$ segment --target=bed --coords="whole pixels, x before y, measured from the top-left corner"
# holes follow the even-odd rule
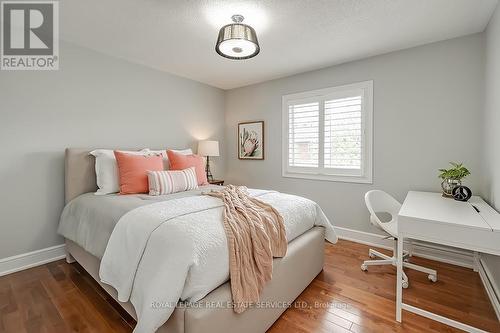
[[[196,303],[177,307],[162,326],[158,328],[157,332],[181,333],[214,332],[233,330],[240,333],[249,332],[265,332],[308,285],[323,268],[325,228],[318,226],[313,226],[289,242],[286,256],[282,258],[275,258],[273,262],[273,279],[266,286],[261,296],[261,304],[268,304],[269,306],[251,308],[240,314],[236,314],[231,308],[216,306],[194,306],[201,303],[210,305],[225,304],[231,301],[231,292],[229,282],[225,282],[214,289]],[[124,198],[116,199],[117,195],[98,198],[92,194],[97,188],[93,157],[89,153],[92,149],[81,149],[67,148],[65,156],[65,198],[66,204],[76,200],[88,201],[86,211],[91,211],[92,202],[98,206],[98,200],[107,200],[107,214],[115,218],[131,207],[139,207],[149,205],[151,199],[140,195],[127,197],[128,202],[121,206],[111,203]],[[98,245],[90,246],[78,238],[66,239],[67,261],[71,263],[76,261],[136,320],[137,314],[131,302],[120,302],[117,291],[109,285],[102,282],[99,275],[103,251],[106,247],[106,234],[112,232],[113,226],[98,222],[102,229],[86,238],[98,239],[100,235],[105,235],[102,241],[97,241]],[[92,216],[102,218],[99,212]]]

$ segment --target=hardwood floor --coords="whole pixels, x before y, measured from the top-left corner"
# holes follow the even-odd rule
[[[403,324],[395,323],[395,267],[370,267],[369,273],[360,270],[361,261],[368,259],[368,246],[340,240],[336,245],[327,244],[325,250],[325,268],[299,297],[294,307],[288,309],[270,329],[269,333],[303,332],[458,332],[458,330],[404,311]],[[68,264],[62,260],[20,272],[0,277],[0,332],[131,332],[135,323],[99,286],[78,264]],[[439,281],[434,284],[428,281],[425,274],[407,270],[411,287],[403,293],[405,302],[457,319],[491,332],[500,332],[500,326],[477,273],[468,269],[413,257],[412,261],[438,270]]]

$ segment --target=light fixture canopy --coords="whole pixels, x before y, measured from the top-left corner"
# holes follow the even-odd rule
[[[260,48],[255,30],[251,26],[241,23],[245,18],[241,15],[233,15],[232,17],[233,23],[224,26],[220,29],[215,49],[218,54],[226,58],[237,60],[249,59],[255,56],[260,52]]]

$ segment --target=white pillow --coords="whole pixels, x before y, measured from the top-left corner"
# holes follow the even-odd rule
[[[97,195],[102,195],[120,192],[119,183],[119,173],[116,159],[114,154],[114,150],[102,149],[98,149],[89,153],[95,157],[95,170],[98,189],[95,193]],[[150,152],[149,149],[144,149],[140,151],[122,151],[126,153],[137,155],[143,155],[154,154],[154,152]]]
[[[168,156],[166,152],[167,150],[168,149],[160,150],[155,150],[146,149],[142,150],[145,151],[149,152],[153,154],[161,154],[163,158],[164,168],[166,170],[170,169],[169,168]],[[188,148],[188,149],[177,150],[171,149],[170,150],[176,153],[184,155],[191,155],[193,154],[192,149]]]

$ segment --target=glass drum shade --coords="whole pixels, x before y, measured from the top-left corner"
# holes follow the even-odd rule
[[[215,49],[218,54],[229,59],[247,59],[256,56],[260,51],[256,33],[252,27],[241,23],[233,23],[225,26],[220,29]]]

